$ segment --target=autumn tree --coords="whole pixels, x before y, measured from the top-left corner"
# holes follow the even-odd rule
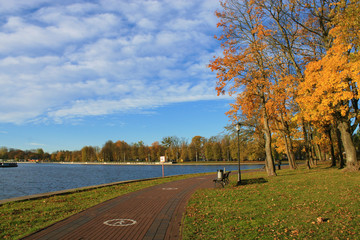
[[[189,147],[188,140],[184,138],[182,138],[180,142],[180,161],[189,161],[190,159],[189,151]]]
[[[125,141],[120,141],[120,140],[116,142],[115,141],[114,152],[114,157],[116,161],[121,161],[125,162],[127,158],[128,160],[129,158],[130,153],[129,146]]]
[[[213,149],[214,141],[211,139],[209,139],[205,141],[204,146],[204,152],[205,158],[207,161],[212,160],[214,160],[215,159]]]
[[[192,159],[196,161],[197,161],[204,155],[203,151],[203,147],[206,139],[204,137],[200,136],[194,136],[191,141],[190,146],[190,147],[193,151],[191,155],[193,156],[195,153],[195,160],[193,157]]]
[[[143,141],[140,141],[137,143],[136,144],[138,148],[138,156],[139,160],[145,161],[148,157],[148,150]]]
[[[329,34],[330,33],[331,25],[334,15],[332,10],[336,1],[331,0],[327,1],[319,0],[303,0],[299,1],[289,1],[289,9],[287,15],[300,29],[300,43],[304,46],[298,54],[302,63],[301,72],[301,78],[298,73],[299,83],[303,83],[305,80],[305,65],[320,58],[324,55],[331,45],[332,39]],[[325,125],[331,126],[333,123],[321,121],[316,121],[309,119],[306,115],[306,109],[303,108],[303,105],[299,104],[299,111],[297,115],[297,118],[302,128],[307,163],[308,169],[313,163],[313,154],[312,150],[314,147],[313,131],[317,128],[321,128]],[[296,95],[301,97],[301,93],[297,92]],[[294,103],[299,103],[296,98]],[[334,147],[331,144],[330,148]]]
[[[272,155],[270,120],[270,113],[268,107],[271,101],[270,90],[272,83],[272,75],[273,71],[271,63],[271,56],[267,54],[268,45],[266,39],[269,32],[264,25],[264,13],[262,9],[257,6],[254,1],[245,0],[243,1],[230,0],[222,2],[223,11],[216,13],[220,21],[217,26],[222,28],[223,33],[218,39],[222,41],[223,55],[212,61],[209,66],[212,70],[217,72],[217,78],[218,80],[216,89],[219,94],[229,93],[231,95],[236,94],[236,99],[230,110],[227,114],[236,122],[240,111],[246,118],[250,118],[255,115],[261,120],[263,127],[263,131],[265,138],[266,166],[266,170],[269,176],[276,175],[274,161]]]
[[[267,18],[267,25],[271,30],[267,38],[268,43],[273,56],[273,69],[277,76],[273,78],[274,83],[271,90],[274,98],[274,100],[269,108],[275,113],[272,116],[274,130],[278,132],[282,140],[277,139],[277,144],[283,144],[287,156],[289,160],[290,168],[296,168],[294,153],[293,140],[301,128],[302,131],[308,168],[310,167],[314,155],[312,151],[316,145],[315,145],[312,131],[317,129],[313,127],[311,122],[304,118],[302,109],[297,105],[298,89],[299,83],[303,82],[305,77],[304,70],[307,63],[316,59],[323,54],[331,43],[331,38],[329,34],[330,29],[329,24],[332,20],[333,16],[332,11],[332,3],[336,1],[308,0],[291,1],[281,0],[261,0],[256,2],[256,5],[263,10]]]
[[[24,151],[18,149],[14,151],[12,155],[14,155],[10,158],[13,159],[17,160],[17,161],[21,159],[25,159],[25,157],[26,155]]]
[[[130,147],[130,159],[132,160],[136,160],[147,161],[145,160],[149,158],[149,148],[145,145],[143,141],[139,141],[139,142],[131,144]]]
[[[45,153],[43,149],[42,148],[38,148],[37,150],[36,148],[36,153],[39,160],[43,160],[45,155]]]
[[[70,160],[68,161],[75,162],[81,162],[82,160],[82,152],[80,151],[69,151],[70,153]],[[96,156],[97,158],[97,155]]]
[[[272,56],[272,68],[273,72],[272,83],[270,87],[270,91],[272,99],[268,105],[269,112],[272,113],[271,118],[273,126],[273,131],[278,133],[278,138],[282,138],[282,140],[277,139],[277,145],[282,144],[284,151],[288,158],[290,169],[296,169],[297,167],[295,160],[294,148],[293,144],[294,134],[297,128],[296,124],[293,120],[298,109],[295,101],[298,82],[303,78],[303,62],[298,55],[302,52],[300,37],[301,35],[298,24],[291,20],[288,16],[293,3],[281,0],[263,0],[261,1],[256,1],[256,5],[263,10],[267,20],[266,23],[267,27],[271,29],[268,33],[266,40],[269,46],[268,50]]]
[[[159,161],[160,157],[161,155],[162,157],[165,153],[165,151],[162,145],[157,141],[153,143],[152,143],[150,147],[151,159],[151,161]]]
[[[0,150],[0,159],[8,159],[8,148],[6,147],[1,147]]]
[[[56,155],[56,161],[61,162],[66,160],[65,152],[63,151],[58,151]]]
[[[161,144],[165,147],[167,159],[174,160],[178,160],[178,159],[180,155],[180,140],[178,137],[174,136],[163,137]]]
[[[229,135],[226,135],[222,137],[220,141],[221,149],[221,158],[224,160],[230,161],[231,160],[230,149],[230,145],[231,139]]]
[[[189,159],[191,161],[197,161],[197,152],[195,148],[194,144],[190,143],[188,147],[187,146]]]
[[[220,141],[221,143],[221,140],[219,136],[214,136],[212,137],[211,137],[205,141],[204,142],[204,152],[206,160],[214,160],[218,161],[221,160],[222,156],[222,151]]]
[[[86,146],[82,148],[81,153],[81,161],[84,162],[93,162],[97,160],[97,156],[95,148],[91,146]]]
[[[336,13],[332,22],[333,27],[330,32],[330,36],[333,39],[327,51],[325,56],[318,60],[310,63],[306,66],[305,76],[305,80],[300,86],[299,92],[302,96],[299,102],[305,111],[307,117],[313,121],[322,122],[336,125],[339,130],[341,135],[341,139],[346,155],[346,167],[349,169],[359,169],[359,165],[357,161],[356,151],[352,137],[354,131],[358,125],[359,121],[358,94],[358,88],[360,81],[359,47],[360,27],[360,14],[359,1],[340,1],[336,6],[335,11]]]
[[[102,148],[100,153],[101,159],[105,162],[110,162],[114,161],[114,145],[113,141],[110,140],[106,142]]]
[[[182,142],[180,152],[180,159],[183,161],[188,161],[190,160],[189,147],[187,143],[186,142]]]
[[[221,160],[222,160],[222,154],[221,145],[219,141],[218,140],[214,142],[212,146],[213,156],[214,160],[218,161]]]

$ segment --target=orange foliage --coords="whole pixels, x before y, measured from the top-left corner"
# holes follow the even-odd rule
[[[222,12],[215,12],[220,19],[218,26],[223,28],[223,35],[217,39],[222,40],[223,56],[218,57],[209,64],[212,71],[216,71],[218,80],[216,88],[218,95],[227,93],[230,95],[237,94],[235,103],[230,105],[231,109],[226,113],[237,121],[237,113],[241,110],[244,115],[249,117],[253,115],[257,110],[261,104],[259,99],[264,93],[269,91],[269,86],[270,82],[268,79],[271,72],[265,64],[265,57],[263,53],[267,47],[263,40],[270,32],[262,24],[261,13],[261,9],[257,8],[252,1],[248,1],[244,4],[247,8],[244,12],[248,16],[244,16],[251,26],[236,24],[237,18],[236,13],[230,8],[226,8],[226,3],[221,3],[225,10]]]
[[[347,47],[351,56],[351,52],[355,53],[351,57],[355,59],[359,57],[358,53],[360,44],[360,0],[346,1],[342,0],[337,5],[337,13],[334,20],[335,27],[330,31],[331,35],[335,37],[334,41],[334,45],[342,45]]]

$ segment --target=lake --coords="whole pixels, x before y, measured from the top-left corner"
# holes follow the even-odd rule
[[[56,191],[115,182],[129,180],[160,177],[162,176],[162,169],[161,165],[102,165],[62,164],[47,163],[37,164],[18,163],[18,167],[12,168],[0,168],[0,199],[5,199],[48,192]],[[173,165],[164,165],[165,176],[179,175],[184,174],[212,172],[215,174],[218,169],[226,168],[226,171],[237,171],[237,165]],[[241,170],[262,168],[265,165],[241,165]]]

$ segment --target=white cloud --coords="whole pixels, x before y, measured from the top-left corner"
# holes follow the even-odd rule
[[[12,11],[5,12],[0,23],[0,112],[0,122],[9,122],[18,123],[43,119],[61,122],[63,118],[77,118],[104,115],[141,109],[146,110],[173,103],[217,99],[214,89],[215,82],[214,75],[206,67],[218,45],[212,38],[215,30],[214,15],[217,0],[207,1],[135,1],[102,0],[88,2],[80,1],[76,2],[68,1],[53,3],[53,1],[18,1],[20,5],[6,4],[0,0],[0,5]]]
[[[205,100],[214,100],[214,94],[206,90],[214,87],[207,82],[201,82],[192,86],[189,83],[181,85],[168,85],[163,88],[163,86],[155,86],[137,85],[137,93],[118,99],[81,100],[75,101],[68,106],[58,110],[49,113],[49,116],[59,121],[62,119],[87,116],[96,116],[110,114],[116,112],[124,112],[141,109],[148,109],[174,103]],[[166,89],[166,91],[162,90]]]

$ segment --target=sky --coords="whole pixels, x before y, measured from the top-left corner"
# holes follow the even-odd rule
[[[214,12],[220,9],[218,0],[32,0],[0,0],[0,146],[25,150],[41,148],[50,153],[59,150],[80,150],[85,146],[103,146],[108,139],[114,141],[121,140],[131,144],[142,140],[147,146],[167,136],[175,136],[191,141],[192,137],[199,135],[207,138],[223,133],[226,125],[230,123],[225,113],[233,100],[227,96],[217,96],[215,89],[216,83],[216,73],[212,72],[207,66],[212,58],[221,54],[220,44],[213,36],[221,34],[216,27],[217,19]]]

